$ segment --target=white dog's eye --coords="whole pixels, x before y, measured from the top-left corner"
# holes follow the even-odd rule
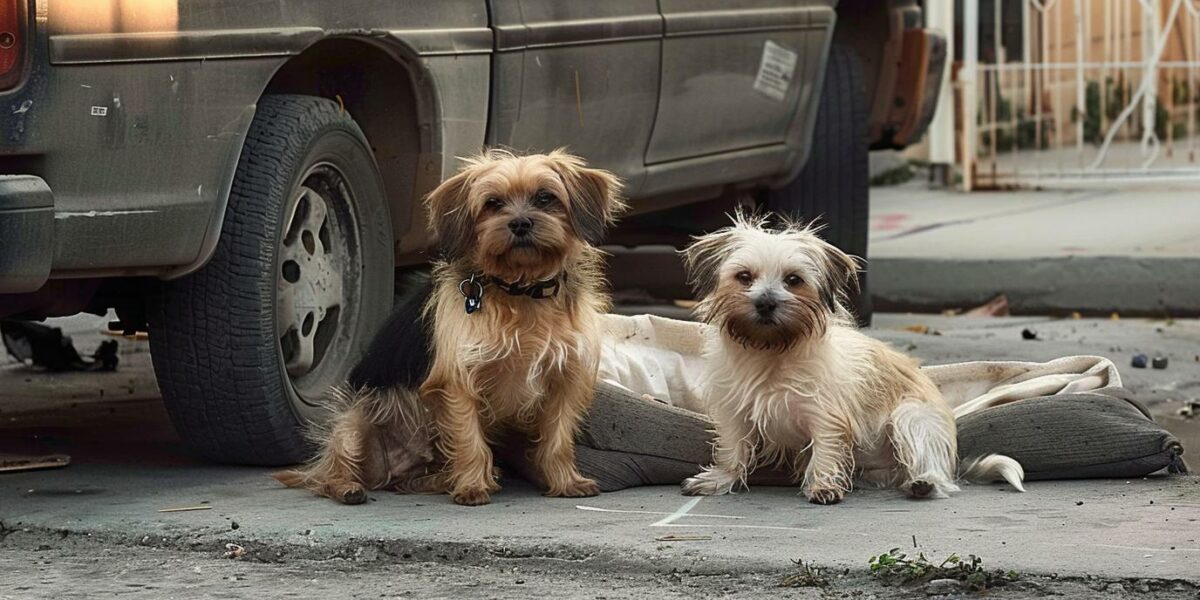
[[[803,283],[803,279],[799,276],[795,274],[790,274],[785,276],[783,282],[789,287],[793,287],[801,285]]]
[[[503,206],[503,201],[498,198],[494,197],[489,197],[485,202],[484,207],[491,209],[497,209]]]
[[[754,278],[752,274],[748,271],[739,271],[735,276],[736,280],[745,285],[749,285],[753,282]]]

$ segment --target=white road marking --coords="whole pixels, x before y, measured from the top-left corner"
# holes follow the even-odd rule
[[[673,515],[673,512],[648,511],[634,510],[610,509],[580,505],[576,505],[576,509],[587,511],[630,514],[663,515]],[[687,517],[728,519],[746,519],[742,516],[687,513]]]
[[[666,526],[687,515],[689,511],[697,505],[701,501],[702,497],[696,497],[687,502],[674,512],[655,523],[650,526],[653,527]]]
[[[728,524],[705,524],[703,525],[697,524],[673,523],[659,524],[657,523],[651,526],[666,527],[686,527],[693,528],[716,527],[747,529],[779,530],[786,531],[817,532],[817,529],[780,526],[752,525]],[[868,534],[858,533],[854,534],[866,537]]]
[[[1200,551],[1200,548],[1164,548],[1142,547],[1137,547],[1120,545],[1100,544],[1095,544],[1095,546],[1107,548],[1143,551],[1166,552],[1195,551]]]
[[[724,523],[679,523],[675,522],[685,517],[697,518],[743,520],[744,516],[691,513],[690,511],[697,506],[702,498],[696,497],[686,502],[679,508],[673,512],[614,509],[601,508],[583,505],[576,505],[577,509],[587,511],[628,514],[665,515],[662,519],[650,525],[652,527],[714,528],[729,528],[818,533],[820,529],[783,526],[759,525]],[[862,537],[869,537],[868,533],[854,532],[843,532]]]

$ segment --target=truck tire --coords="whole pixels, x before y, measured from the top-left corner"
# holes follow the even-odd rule
[[[849,254],[867,260],[869,216],[869,182],[866,97],[859,64],[852,50],[835,44],[831,48],[814,128],[811,148],[807,162],[796,178],[785,186],[769,191],[767,205],[772,211],[805,220],[817,219],[826,225],[821,234],[823,238]],[[860,323],[865,326],[870,324],[872,312],[866,269],[859,275],[860,291],[851,301]]]
[[[320,400],[328,386],[344,380],[389,312],[393,295],[393,237],[386,193],[367,139],[351,117],[334,102],[309,95],[267,95],[260,100],[237,166],[218,244],[210,261],[196,273],[164,284],[149,307],[152,360],[168,413],[182,439],[203,457],[220,462],[261,465],[291,464],[309,458],[312,449],[304,436],[308,421],[321,418]]]

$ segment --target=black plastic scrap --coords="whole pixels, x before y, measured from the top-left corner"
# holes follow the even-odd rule
[[[13,320],[0,320],[0,336],[7,351],[14,358],[23,363],[39,366],[51,371],[115,371],[118,364],[118,343],[114,340],[107,340],[101,343],[90,360],[82,358],[74,347],[70,336],[63,335],[61,329],[27,321]]]

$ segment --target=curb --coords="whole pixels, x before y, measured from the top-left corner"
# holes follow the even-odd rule
[[[1127,316],[1184,317],[1200,316],[1200,258],[1142,258],[1095,256],[1077,257],[1003,260],[904,258],[873,257],[870,262],[871,290],[877,310],[925,312],[977,306],[1001,294],[1006,295],[1013,314],[1064,314],[1076,311],[1086,314],[1108,314],[1114,312]]]

